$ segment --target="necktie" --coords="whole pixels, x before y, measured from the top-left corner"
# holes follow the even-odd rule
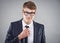
[[[25,38],[25,43],[28,43],[28,37]],[[28,28],[30,27],[26,25],[25,27]]]
[[[25,27],[28,28],[30,27],[26,25]]]
[[[18,42],[21,43],[28,43],[28,37],[26,37],[26,38]],[[29,28],[30,27],[26,25],[25,28]]]

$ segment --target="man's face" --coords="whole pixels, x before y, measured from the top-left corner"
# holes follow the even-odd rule
[[[25,22],[31,22],[33,19],[35,15],[36,10],[32,10],[28,8],[23,8],[23,18]]]

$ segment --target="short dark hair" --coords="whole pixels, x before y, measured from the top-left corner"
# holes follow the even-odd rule
[[[32,10],[36,10],[37,8],[34,2],[30,1],[27,2],[26,1],[23,5],[23,8],[28,8]]]

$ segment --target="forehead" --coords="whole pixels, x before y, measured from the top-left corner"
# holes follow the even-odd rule
[[[28,8],[23,8],[24,11],[33,12],[37,11],[36,10],[32,10]]]

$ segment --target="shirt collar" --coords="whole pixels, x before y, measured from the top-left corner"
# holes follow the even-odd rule
[[[31,27],[33,25],[33,21],[28,25],[24,22],[24,20],[22,20],[23,27],[25,27],[27,25],[27,26]]]

